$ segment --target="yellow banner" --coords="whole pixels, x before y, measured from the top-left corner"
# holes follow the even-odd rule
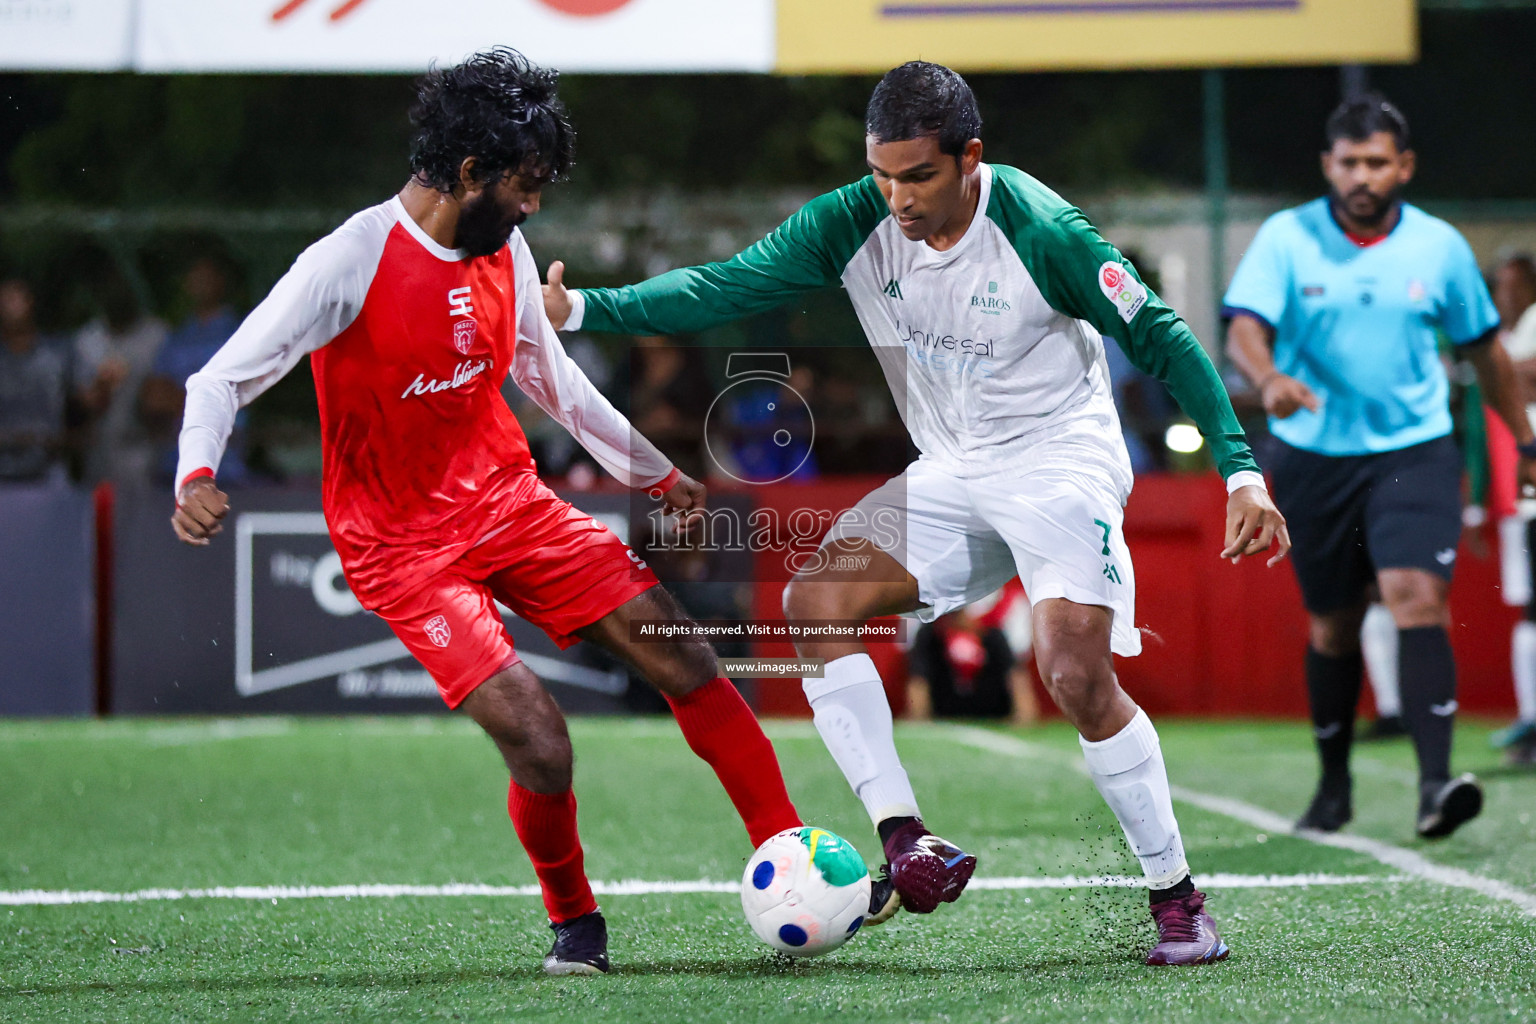
[[[778,0],[778,71],[782,73],[833,72],[881,72],[911,59],[931,60],[965,70],[1042,70],[1405,62],[1417,57],[1417,20],[1414,0]]]

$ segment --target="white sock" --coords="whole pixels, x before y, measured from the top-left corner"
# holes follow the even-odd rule
[[[1116,735],[1096,743],[1079,738],[1094,784],[1119,821],[1133,852],[1138,858],[1151,889],[1169,889],[1190,873],[1172,806],[1168,780],[1156,730],[1144,712],[1139,709],[1131,722]]]
[[[1536,623],[1522,620],[1514,628],[1512,639],[1512,665],[1516,695],[1519,720],[1530,722],[1536,720]]]
[[[863,653],[841,657],[826,664],[822,679],[804,679],[802,686],[814,713],[814,723],[826,746],[875,824],[892,816],[920,816],[914,793],[894,746],[892,714],[881,679],[869,655]]]
[[[1402,713],[1398,682],[1398,628],[1389,610],[1383,604],[1371,604],[1365,614],[1361,629],[1362,652],[1376,704],[1378,717],[1399,717]]]

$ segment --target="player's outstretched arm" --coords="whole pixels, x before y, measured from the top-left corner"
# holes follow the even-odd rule
[[[218,489],[212,476],[199,476],[193,478],[181,487],[178,494],[176,508],[171,520],[176,536],[185,543],[196,546],[207,546],[211,537],[222,531],[222,523],[229,510],[228,495]]]
[[[564,286],[552,289],[555,302],[549,309],[549,318],[564,329],[615,332],[640,335],[681,333],[702,330],[777,307],[804,292],[838,285],[844,268],[888,211],[872,179],[867,178],[809,202],[765,238],[725,261],[675,270],[638,284],[612,289],[585,289],[564,293],[571,302],[567,307],[560,298]]]

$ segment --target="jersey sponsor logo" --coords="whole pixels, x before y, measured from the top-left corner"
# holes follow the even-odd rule
[[[988,281],[987,295],[971,295],[970,300],[970,309],[988,315],[999,315],[1003,312],[1011,311],[1011,304],[1008,300],[997,298],[998,283],[994,281]]]
[[[437,615],[430,619],[424,624],[423,629],[429,640],[435,645],[441,648],[446,648],[451,640],[451,630],[445,616]]]
[[[891,278],[881,291],[888,297],[904,301],[904,297],[901,291],[900,285],[897,279]]]
[[[1320,285],[1313,285],[1309,286],[1303,286],[1301,290],[1303,297],[1314,298],[1322,297],[1325,293],[1325,287]]]
[[[473,315],[472,296],[472,287],[465,286],[448,290],[447,294],[449,305],[449,317],[468,317]]]
[[[475,337],[477,328],[477,321],[470,319],[455,321],[453,325],[453,339],[456,350],[462,355],[468,355]]]
[[[1408,282],[1407,291],[1408,297],[1410,302],[1417,303],[1423,302],[1427,295],[1427,290],[1423,281],[1413,279]]]
[[[404,399],[416,395],[425,395],[462,387],[475,379],[493,366],[493,361],[489,359],[481,360],[466,360],[456,365],[452,376],[449,380],[426,379],[424,373],[418,375],[414,381],[406,388],[400,397]]]
[[[950,334],[942,334],[920,330],[909,324],[904,324],[898,318],[896,325],[900,341],[909,348],[941,350],[985,357],[994,357],[996,339],[986,339],[960,338]]]
[[[1123,321],[1129,323],[1146,303],[1147,293],[1141,282],[1123,265],[1114,261],[1107,261],[1099,268],[1098,279],[1102,292],[1114,305]]]

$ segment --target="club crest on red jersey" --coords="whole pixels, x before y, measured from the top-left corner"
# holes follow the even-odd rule
[[[454,321],[453,328],[453,339],[456,350],[462,355],[468,355],[475,337],[477,328],[477,321],[470,319]]]
[[[451,630],[444,615],[437,615],[427,621],[423,628],[430,641],[437,646],[446,648],[451,640]]]

